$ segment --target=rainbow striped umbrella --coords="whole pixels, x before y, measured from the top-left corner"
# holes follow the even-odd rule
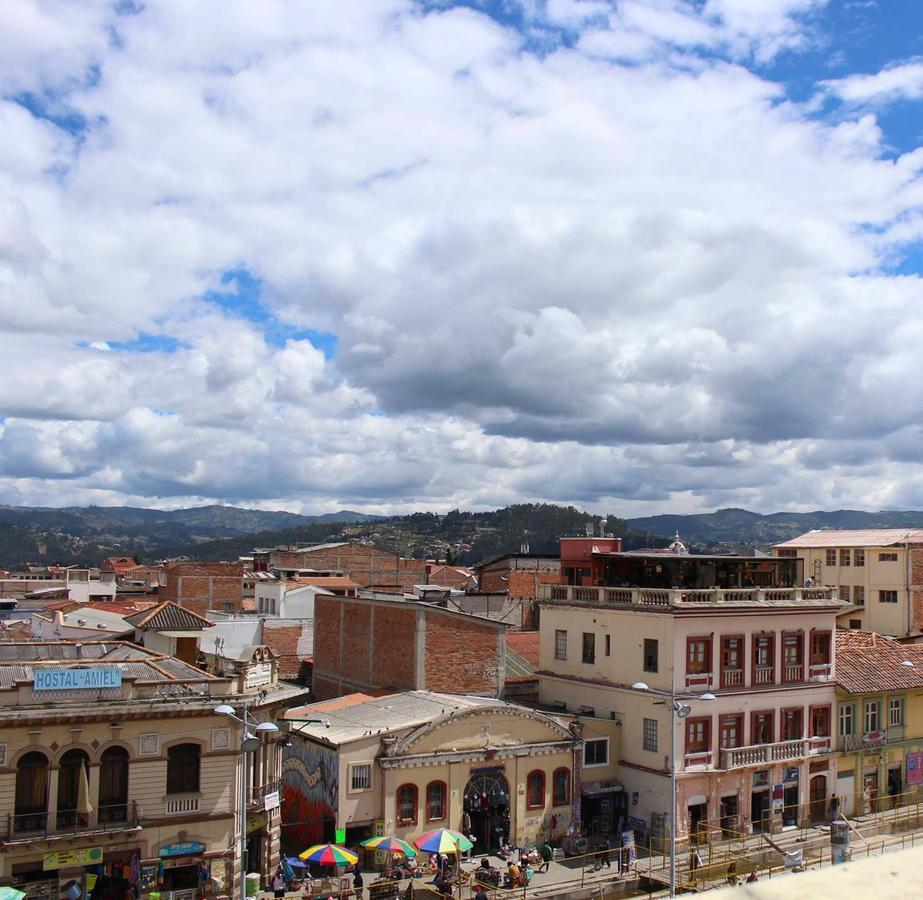
[[[431,853],[456,853],[460,851],[467,851],[473,847],[472,842],[462,833],[449,829],[441,828],[424,834],[413,840],[413,844],[418,850]]]
[[[352,865],[357,863],[358,856],[345,848],[334,844],[319,844],[309,848],[298,855],[301,860],[321,865],[336,866]]]
[[[361,842],[361,846],[369,848],[401,855],[408,857],[416,857],[417,851],[407,842],[392,836],[376,836]]]

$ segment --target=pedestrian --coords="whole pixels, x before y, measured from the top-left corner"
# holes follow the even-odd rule
[[[756,870],[750,872],[746,879],[746,883],[754,883],[758,881]]]
[[[355,897],[359,900],[363,897],[364,891],[364,884],[363,877],[360,870],[357,867],[354,872],[353,888]]]
[[[814,584],[813,578],[809,576],[809,577],[805,579],[804,584],[804,588],[811,588],[815,585]]]
[[[834,793],[831,798],[830,805],[830,810],[831,820],[837,820],[839,813],[840,803],[839,798]]]
[[[549,842],[546,840],[540,849],[540,852],[542,863],[538,871],[541,873],[549,871],[550,863],[553,859],[554,854]]]
[[[600,858],[600,869],[604,864],[607,868],[611,868],[610,853],[610,843],[608,837],[604,837],[600,846],[602,850]]]
[[[728,864],[726,878],[727,884],[735,886],[740,884],[740,880],[736,872],[736,861],[732,861]]]
[[[488,896],[483,886],[479,884],[477,893],[475,895],[475,900],[488,900]]]
[[[281,865],[277,870],[272,880],[271,885],[275,898],[283,898],[286,891],[286,884],[284,875]]]

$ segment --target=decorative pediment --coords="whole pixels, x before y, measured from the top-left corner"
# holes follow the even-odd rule
[[[472,709],[451,712],[433,719],[415,729],[397,741],[388,755],[392,757],[425,753],[495,750],[555,742],[575,740],[574,735],[566,728],[550,717],[531,709],[501,704],[480,706]]]

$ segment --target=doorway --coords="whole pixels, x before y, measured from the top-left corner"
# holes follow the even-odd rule
[[[770,831],[770,794],[768,788],[757,791],[753,791],[751,795],[751,825],[753,833],[764,832]]]
[[[817,824],[825,821],[826,817],[827,803],[827,777],[824,775],[817,775],[811,778],[809,787],[810,819],[812,824]]]
[[[783,797],[783,827],[789,827],[798,825],[799,797],[799,788],[797,783],[784,786]]]
[[[688,816],[690,840],[695,843],[704,843],[707,839],[707,803],[692,804],[688,808]]]
[[[865,772],[863,783],[865,806],[864,813],[871,813],[875,812],[877,808],[878,792],[878,775],[877,771]]]
[[[720,798],[720,825],[723,837],[728,838],[733,837],[738,828],[739,804],[737,795],[731,795]]]
[[[480,854],[497,852],[510,833],[510,794],[508,782],[500,770],[474,773],[466,786],[464,794],[464,810],[469,815],[471,823],[471,833],[475,846],[473,852]]]

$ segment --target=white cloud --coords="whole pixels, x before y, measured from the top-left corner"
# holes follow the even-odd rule
[[[918,100],[923,98],[923,61],[910,61],[902,64],[892,65],[873,74],[854,74],[840,79],[828,80],[822,83],[826,90],[849,103],[858,104],[873,104],[891,102],[897,100]]]
[[[884,135],[870,114],[831,124],[784,100],[784,90],[747,67],[810,38],[805,18],[823,3],[564,2],[531,5],[528,29],[577,29],[573,46],[548,41],[539,55],[523,49],[524,36],[469,8],[424,13],[408,0],[315,4],[309,17],[290,5],[228,1],[190,5],[176,0],[121,16],[105,5],[65,13],[44,3],[28,7],[15,53],[0,57],[0,79],[13,90],[53,90],[55,110],[87,122],[78,139],[10,100],[0,101],[0,124],[14,139],[0,142],[0,342],[6,371],[0,383],[0,499],[10,502],[178,502],[211,498],[310,510],[362,505],[374,511],[481,506],[541,497],[627,512],[714,504],[805,505],[898,503],[918,491],[908,432],[923,395],[909,378],[920,319],[921,282],[881,271],[921,229],[920,152],[884,160]],[[236,294],[237,312],[202,299],[226,271],[245,269],[262,281],[262,300]],[[339,337],[332,360],[303,336],[305,328]],[[143,353],[120,349],[140,333],[175,347]]]

